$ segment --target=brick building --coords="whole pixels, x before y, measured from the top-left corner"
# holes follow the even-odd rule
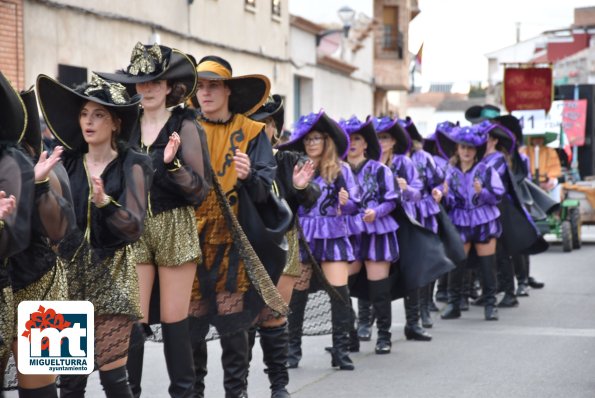
[[[24,89],[25,79],[24,58],[23,11],[23,4],[24,0],[0,0],[0,69],[9,80],[19,89]]]

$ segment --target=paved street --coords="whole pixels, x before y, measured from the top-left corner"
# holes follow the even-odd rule
[[[483,321],[483,308],[473,307],[459,320],[443,321],[438,318],[432,331],[434,339],[431,343],[405,341],[403,334],[404,314],[402,300],[393,303],[393,351],[391,355],[375,356],[373,342],[363,343],[361,352],[353,355],[356,371],[337,371],[330,368],[330,358],[322,348],[330,343],[330,336],[304,337],[304,358],[299,369],[290,371],[290,391],[295,398],[336,396],[346,397],[482,397],[595,397],[595,391],[595,280],[595,245],[589,244],[577,251],[563,253],[559,245],[553,245],[548,253],[532,258],[532,274],[547,283],[543,290],[530,290],[530,297],[522,298],[520,308],[500,310],[500,322]],[[149,343],[146,348],[146,355],[143,397],[167,397],[167,376],[163,360],[161,344]],[[207,397],[223,397],[219,341],[209,342],[209,375],[207,379]],[[262,370],[261,351],[257,342],[249,380],[250,397],[269,397],[268,382]],[[89,397],[103,397],[96,372],[89,381]],[[8,398],[16,397],[16,393],[9,393]]]

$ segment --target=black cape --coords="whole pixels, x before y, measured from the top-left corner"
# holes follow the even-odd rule
[[[405,297],[409,291],[425,286],[454,269],[455,265],[447,256],[445,248],[439,236],[421,225],[416,220],[409,217],[401,206],[397,206],[392,215],[400,226],[397,232],[400,256],[399,260],[391,265],[389,277],[391,281],[391,299],[394,300]],[[351,296],[365,299],[369,299],[369,293],[365,265],[359,274],[351,278],[350,291]]]

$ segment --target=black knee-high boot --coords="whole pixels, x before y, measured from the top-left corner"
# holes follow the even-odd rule
[[[245,379],[244,383],[245,389],[245,394],[247,397],[248,381],[250,368],[250,364],[253,356],[253,348],[255,343],[257,328],[256,326],[252,326],[247,330],[248,336],[248,344],[247,363],[248,363],[245,374]]]
[[[222,335],[220,339],[220,343],[222,348],[222,353],[221,360],[224,372],[224,386],[226,398],[238,398],[246,396],[246,374],[248,366],[248,353],[249,339],[247,330],[241,330],[234,333]]]
[[[350,325],[352,325],[349,332],[349,343],[348,348],[349,352],[360,352],[360,340],[358,336],[358,332],[356,328],[356,315],[353,309],[353,303],[350,298],[351,316],[351,320]],[[325,347],[325,350],[330,353],[332,352],[332,347]]]
[[[354,366],[349,354],[349,334],[353,327],[353,319],[348,286],[334,286],[342,299],[336,298],[331,298],[332,332],[332,340],[333,344],[332,355],[332,367],[338,367],[342,370],[353,370]]]
[[[208,355],[206,339],[209,329],[209,323],[207,317],[196,317],[190,316],[189,319],[192,350],[195,375],[194,392],[193,398],[204,398],[205,385],[205,381],[208,371],[207,367]]]
[[[431,294],[430,292],[431,284],[419,289],[420,313],[421,320],[423,328],[433,328],[433,322],[430,313],[430,308]]]
[[[301,348],[305,308],[308,300],[308,290],[293,290],[292,297],[290,303],[290,311],[288,317],[289,343],[288,354],[288,368],[297,368],[302,357],[302,352]]]
[[[529,282],[528,280],[529,276],[528,271],[528,256],[522,254],[518,254],[513,257],[514,267],[517,280],[517,285],[516,295],[519,297],[524,297],[529,296],[528,290],[529,286]]]
[[[372,314],[371,303],[370,301],[363,299],[357,299],[358,307],[358,312],[357,316],[358,320],[357,333],[360,341],[371,341]]]
[[[162,322],[162,328],[165,359],[170,382],[168,390],[171,397],[190,398],[193,394],[195,379],[195,375],[192,354],[192,347],[190,339],[190,331],[189,318],[173,323],[166,323]]]
[[[444,302],[444,303],[448,302],[448,274],[445,274],[440,277],[437,282],[436,292],[435,296],[435,300],[439,302]]]
[[[482,256],[478,257],[480,271],[483,288],[483,295],[485,298],[484,314],[486,320],[498,320],[498,311],[496,307],[497,278],[496,271],[496,255],[491,255],[489,256]]]
[[[375,348],[375,354],[386,354],[391,352],[391,339],[392,311],[390,290],[391,284],[390,280],[387,278],[376,281],[368,281],[370,296],[374,311],[376,315],[378,332],[377,342]]]
[[[85,398],[85,391],[87,383],[88,375],[60,375],[59,380],[60,398]]]
[[[18,392],[19,398],[56,398],[58,397],[56,384],[54,383],[43,387],[32,389],[25,389],[18,386]]]
[[[150,329],[147,324],[143,324],[137,321],[132,327],[128,352],[127,364],[126,365],[130,387],[134,398],[139,398],[141,395],[141,384],[143,368],[144,352],[144,346],[147,335],[147,329]]]
[[[260,343],[263,353],[263,361],[267,368],[265,370],[269,377],[271,392],[271,398],[290,398],[290,395],[286,388],[289,381],[289,377],[287,367],[287,360],[289,337],[287,323],[281,326],[272,328],[259,328],[260,339]]]
[[[99,377],[107,398],[133,398],[128,381],[128,377],[125,365],[111,370],[103,371],[99,370]]]
[[[434,300],[434,292],[437,282],[438,281],[432,281],[428,286],[428,290],[429,298],[428,307],[429,311],[434,312],[438,312],[439,310]]]
[[[350,352],[360,352],[360,343],[357,332],[356,325],[356,316],[351,299],[350,298],[351,319],[351,323],[350,321],[351,328],[349,332],[349,346],[348,348]]]
[[[459,264],[456,268],[449,272],[448,277],[448,303],[441,315],[441,319],[453,319],[460,318],[461,314],[460,303],[461,305],[461,286],[463,278],[463,274],[467,271],[464,267],[464,264]]]
[[[415,289],[408,292],[404,298],[404,302],[406,317],[406,324],[404,328],[404,332],[407,340],[428,341],[432,340],[432,336],[419,325],[419,321],[420,317],[419,313],[420,309],[419,302],[419,289]]]
[[[474,296],[478,298],[480,296],[474,293],[474,276],[472,270],[468,269],[462,270],[462,276],[460,292],[460,311],[468,311],[470,299]]]
[[[519,303],[516,297],[514,282],[515,275],[514,274],[514,264],[511,257],[505,251],[499,240],[497,248],[497,267],[499,274],[499,290],[504,291],[504,298],[498,303],[498,307],[516,307]]]

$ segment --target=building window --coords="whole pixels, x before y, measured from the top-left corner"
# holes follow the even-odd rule
[[[272,15],[277,17],[281,17],[281,0],[271,0],[272,14]]]
[[[399,57],[402,60],[403,56],[404,39],[403,34],[399,29],[399,10],[397,6],[384,6],[383,11],[383,25],[382,48],[384,51],[397,52]]]

